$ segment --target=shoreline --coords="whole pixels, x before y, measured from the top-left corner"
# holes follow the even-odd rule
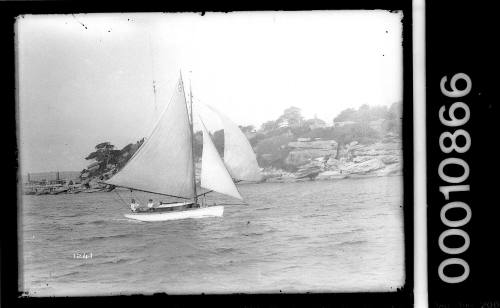
[[[238,185],[256,185],[269,183],[272,184],[280,183],[283,184],[291,183],[312,182],[336,182],[345,180],[360,179],[374,178],[403,176],[403,173],[395,173],[393,174],[387,174],[383,175],[379,174],[347,174],[340,177],[335,177],[315,179],[303,178],[288,178],[290,177],[282,178],[278,177],[268,178],[265,180],[258,182],[242,182]],[[31,195],[36,196],[53,195],[51,196],[60,195],[67,195],[83,193],[101,193],[112,192],[116,190],[122,191],[129,189],[119,188],[110,189],[107,187],[103,187],[101,188],[97,188],[81,189],[77,192],[66,191],[58,193],[53,194],[49,193],[33,194],[29,194],[23,193],[23,195]]]

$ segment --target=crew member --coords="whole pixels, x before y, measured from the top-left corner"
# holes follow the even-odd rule
[[[147,206],[147,207],[149,211],[153,211],[154,209],[154,203],[152,199],[149,199]]]
[[[138,208],[140,207],[139,203],[136,202],[135,199],[131,199],[131,203],[130,205],[132,212],[137,212]]]

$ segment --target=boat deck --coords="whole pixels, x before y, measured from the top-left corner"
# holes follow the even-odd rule
[[[195,205],[194,203],[190,202],[181,202],[177,203],[172,203],[162,204],[152,209],[145,209],[134,212],[132,213],[139,214],[143,213],[145,214],[158,213],[165,212],[182,211],[192,209],[196,209],[200,208],[200,205]]]

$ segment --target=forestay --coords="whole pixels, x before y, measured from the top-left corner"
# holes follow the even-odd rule
[[[171,100],[161,115],[151,135],[144,143],[121,171],[106,182],[113,185],[186,198],[194,198],[193,163],[193,154],[191,140],[191,131],[182,78],[180,77]]]
[[[243,199],[238,191],[215,146],[201,118],[200,119],[203,135],[202,165],[201,170],[201,187],[240,199]]]

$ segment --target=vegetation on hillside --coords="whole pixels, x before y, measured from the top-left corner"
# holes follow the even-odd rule
[[[370,144],[380,140],[385,134],[390,132],[401,135],[401,125],[402,107],[401,103],[395,103],[390,106],[373,106],[363,105],[357,109],[349,108],[342,111],[333,121],[334,125],[327,125],[323,120],[315,118],[311,119],[304,119],[299,108],[293,107],[288,108],[277,120],[265,122],[250,141],[257,155],[260,167],[273,167],[292,171],[293,168],[284,162],[290,150],[286,145],[291,141],[303,138],[329,140],[335,140],[340,147],[355,141],[364,144]]]
[[[329,140],[335,140],[340,147],[355,141],[365,145],[379,141],[385,134],[390,132],[401,135],[401,129],[402,103],[395,103],[390,106],[373,106],[363,105],[357,109],[349,108],[344,110],[328,124],[324,121],[315,117],[311,119],[304,119],[300,109],[292,106],[284,110],[283,114],[276,119],[264,122],[258,130],[251,125],[247,126],[240,126],[241,130],[246,134],[257,156],[258,163],[262,167],[271,167],[288,170],[292,168],[286,164],[286,158],[291,150],[288,146],[289,142],[302,138]],[[82,177],[106,177],[122,168],[144,141],[144,138],[135,143],[131,143],[118,151],[110,142],[104,142],[96,145],[95,150],[86,157],[87,160],[96,160],[87,169],[82,170]],[[212,133],[212,138],[217,149],[222,157],[224,146],[224,132],[220,130]],[[200,159],[202,152],[202,134],[200,130],[194,134],[194,152],[195,158]]]
[[[108,173],[121,169],[125,165],[135,152],[144,142],[144,138],[143,138],[135,143],[131,143],[127,145],[120,150],[116,150],[114,145],[109,142],[102,142],[95,146],[95,151],[91,152],[85,159],[93,162],[81,171],[80,178],[92,178],[97,177],[101,179],[104,179]]]

